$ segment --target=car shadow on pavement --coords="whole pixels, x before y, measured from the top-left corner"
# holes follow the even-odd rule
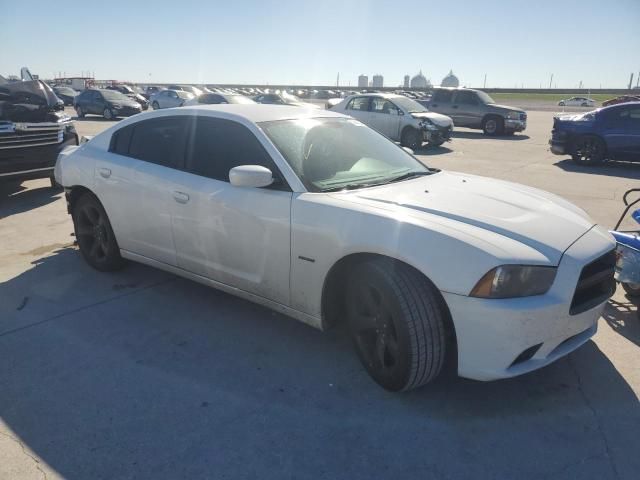
[[[409,393],[388,393],[372,383],[359,363],[342,328],[323,333],[270,310],[204,286],[134,263],[117,273],[99,273],[86,266],[76,248],[63,248],[44,258],[34,259],[33,267],[0,284],[0,421],[21,444],[66,479],[105,478],[377,478],[425,477],[427,471],[438,477],[559,478],[631,478],[640,468],[637,446],[640,410],[635,393],[593,341],[543,370],[510,380],[482,383],[446,375],[431,385]]]
[[[452,152],[453,150],[444,145],[438,146],[433,146],[425,145],[415,151],[415,155],[423,155],[427,156],[447,154]]]
[[[610,298],[603,313],[603,317],[613,330],[638,346],[640,346],[640,315],[636,304],[629,301],[621,302]]]
[[[63,194],[63,190],[59,188],[53,188],[49,185],[38,188],[27,188],[17,184],[6,186],[6,188],[0,185],[0,219],[4,218],[40,207],[56,201]]]
[[[616,161],[610,161],[598,166],[588,166],[578,165],[569,158],[558,161],[554,165],[568,172],[573,172],[585,174],[603,175],[634,179],[640,179],[640,163]]]
[[[466,131],[454,130],[452,134],[452,139],[459,138],[479,140],[483,139],[488,140],[513,141],[520,141],[527,140],[531,137],[525,134],[518,133],[511,135],[506,135],[494,136],[486,135],[481,131]]]

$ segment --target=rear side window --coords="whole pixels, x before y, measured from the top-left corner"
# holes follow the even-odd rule
[[[177,116],[153,119],[140,122],[133,125],[128,151],[128,156],[141,160],[173,168],[183,168],[186,137],[187,116]],[[116,141],[116,148],[120,142]],[[124,145],[125,140],[121,141]]]
[[[356,97],[349,101],[346,110],[369,111],[369,97]]]
[[[434,93],[432,100],[432,102],[450,103],[451,101],[453,92],[449,90],[439,90]]]
[[[198,117],[192,117],[189,142],[190,147],[187,160],[187,170],[192,173],[225,182],[229,182],[229,170],[237,166],[246,165],[260,165],[270,169],[276,177],[280,176],[278,170],[270,157],[253,133],[244,126],[235,122],[222,119]]]
[[[129,153],[129,148],[134,126],[136,125],[132,125],[125,127],[118,130],[112,135],[110,145],[109,151],[117,154],[127,156]]]
[[[477,105],[478,101],[475,92],[470,91],[466,90],[462,90],[457,92],[456,96],[456,100],[455,100],[457,104],[470,105]]]

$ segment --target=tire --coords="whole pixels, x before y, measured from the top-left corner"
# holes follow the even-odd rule
[[[586,103],[582,103],[581,106],[583,107],[587,107],[590,106]]]
[[[62,189],[62,186],[56,182],[54,175],[50,177],[50,182],[51,188],[57,190]]]
[[[565,102],[562,101],[557,104],[560,106],[565,106]]]
[[[636,297],[640,296],[640,284],[630,283],[622,283],[622,286],[626,293],[628,297]]]
[[[121,256],[118,244],[106,213],[98,199],[92,193],[85,193],[75,203],[72,214],[75,234],[80,251],[87,263],[97,270],[106,272],[118,270],[124,266],[124,260]]]
[[[156,110],[160,108],[158,103],[155,100],[152,104],[153,111],[154,110]]]
[[[422,146],[422,137],[419,131],[413,128],[406,128],[403,132],[401,138],[401,145],[410,148],[414,151],[418,149]]]
[[[78,118],[83,118],[85,117],[85,113],[80,105],[76,105],[75,109],[77,114]]]
[[[445,143],[445,140],[441,140],[437,141],[432,141],[427,144],[430,146],[435,147],[439,147]]]
[[[596,165],[600,164],[604,161],[606,153],[606,144],[598,137],[590,135],[584,135],[574,140],[572,147],[572,158],[575,163],[581,165]]]
[[[446,345],[443,304],[439,299],[435,287],[420,273],[405,265],[385,260],[375,260],[360,264],[353,269],[346,292],[348,325],[356,352],[367,372],[382,387],[391,391],[407,391],[428,383],[437,377],[444,365]]]
[[[485,118],[482,124],[482,128],[485,135],[492,136],[496,136],[504,134],[504,120],[500,117],[494,116],[490,116]]]
[[[114,120],[115,118],[115,117],[111,109],[107,108],[105,108],[103,112],[103,117],[107,120]]]

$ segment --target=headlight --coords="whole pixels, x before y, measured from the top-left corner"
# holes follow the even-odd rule
[[[428,118],[424,118],[419,122],[419,126],[428,130],[437,130],[437,126],[429,119]]]
[[[111,108],[116,110],[118,109],[121,109],[122,107],[121,105],[117,104],[113,104],[112,103]]]
[[[520,119],[520,112],[515,111],[512,111],[508,112],[506,117],[507,119],[518,120]]]
[[[557,269],[556,267],[533,266],[517,265],[502,265],[491,270],[481,278],[471,292],[469,296],[483,298],[505,298],[524,297],[544,294],[549,290],[554,281]]]

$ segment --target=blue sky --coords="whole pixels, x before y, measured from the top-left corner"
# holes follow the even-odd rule
[[[96,78],[151,83],[156,82],[298,84],[335,84],[338,71],[342,85],[356,84],[359,73],[384,75],[386,85],[399,85],[405,73],[413,75],[421,69],[436,85],[451,68],[465,86],[481,86],[486,72],[488,87],[548,87],[551,72],[558,87],[577,87],[580,80],[588,87],[626,87],[630,73],[640,71],[640,0],[538,0],[522,1],[418,0],[388,1],[324,0],[319,2],[238,0],[221,2],[164,1],[142,2],[113,0],[96,2],[91,0],[54,2],[0,0],[0,74],[17,74],[23,64],[45,79],[60,71],[77,76],[83,71],[95,72]]]

